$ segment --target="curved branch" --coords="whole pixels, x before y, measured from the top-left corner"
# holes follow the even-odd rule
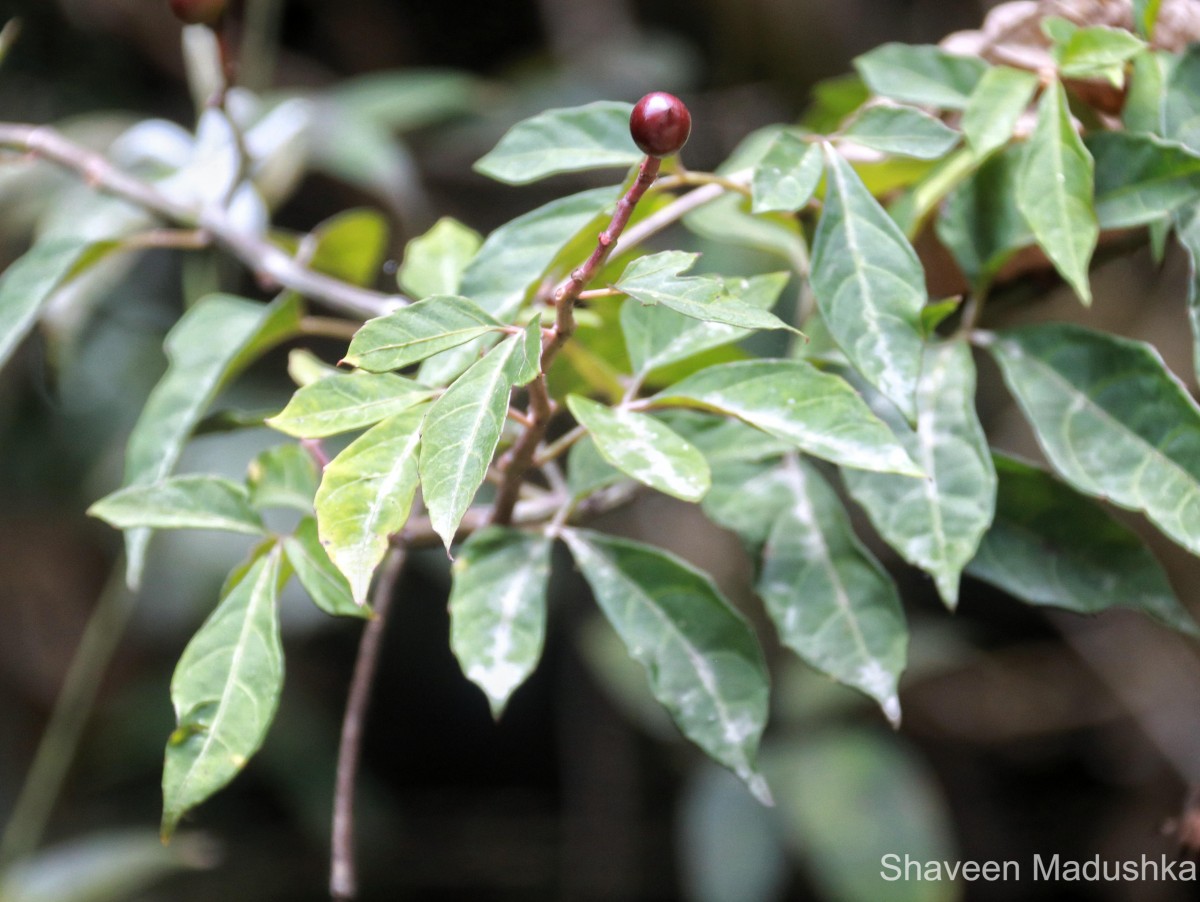
[[[410,303],[408,298],[358,287],[307,268],[262,237],[239,229],[223,210],[214,208],[197,210],[174,200],[147,183],[117,168],[102,155],[69,140],[51,127],[0,122],[0,149],[15,150],[55,164],[80,176],[84,182],[100,191],[126,200],[181,227],[200,229],[260,276],[348,316],[363,319],[379,316]]]

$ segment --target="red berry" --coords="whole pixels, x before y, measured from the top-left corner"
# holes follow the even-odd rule
[[[662,157],[678,152],[687,141],[691,130],[691,115],[683,102],[673,95],[663,92],[654,92],[644,96],[635,106],[630,118],[630,130],[635,144],[646,154],[656,157]]]
[[[224,12],[227,4],[226,0],[169,0],[169,4],[174,15],[183,22],[187,24],[202,24],[212,26],[217,24]]]

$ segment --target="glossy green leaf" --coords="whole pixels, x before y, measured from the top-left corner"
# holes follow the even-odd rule
[[[578,107],[548,110],[516,124],[501,139],[495,148],[475,163],[475,170],[496,180],[510,184],[525,184],[554,174],[610,167],[627,167],[637,164],[643,157],[631,139],[629,123],[633,105],[621,102],[599,101]]]
[[[907,631],[898,593],[890,577],[856,538],[848,517],[835,493],[810,465],[793,459],[785,463],[779,484],[785,499],[766,540],[756,588],[784,643],[814,668],[875,698],[891,723],[899,724],[901,710],[896,687],[906,659]]]
[[[976,171],[950,194],[935,225],[938,237],[951,252],[976,294],[984,293],[1003,265],[1021,248],[1035,243],[1033,234],[1017,207],[1015,197],[1017,179],[1024,147],[1010,146],[988,158]]]
[[[988,66],[981,58],[952,55],[933,45],[911,45],[900,43],[888,43],[856,58],[853,64],[863,79],[876,94],[905,102],[950,109],[962,109],[967,106],[971,94]]]
[[[372,372],[380,373],[402,368],[501,328],[501,323],[464,296],[441,295],[428,298],[366,322],[356,333],[342,362]]]
[[[284,538],[283,545],[289,562],[301,584],[318,608],[332,616],[346,616],[364,618],[372,616],[370,608],[355,602],[348,580],[332,561],[320,541],[316,519],[312,517],[306,517],[300,522],[293,535]]]
[[[996,518],[966,572],[982,579],[1031,604],[1048,605],[1090,615],[1119,606],[1144,612],[1168,626],[1190,635],[1200,635],[1200,629],[1177,599],[1164,570],[1137,534],[1108,515],[1101,505],[1084,498],[1046,472],[1019,460],[996,456],[999,487]]]
[[[1006,382],[1033,427],[1037,439],[1057,472],[1079,491],[1143,513],[1167,535],[1193,553],[1200,553],[1200,408],[1149,345],[1067,324],[1047,324],[1006,331],[993,337],[989,348],[999,363]]]
[[[1016,204],[1038,242],[1059,272],[1086,305],[1091,302],[1088,268],[1099,232],[1093,201],[1093,161],[1072,124],[1065,93],[1061,85],[1056,83],[1044,91],[1039,103],[1037,123],[1028,143],[1016,180]]]
[[[753,213],[776,211],[795,212],[807,204],[817,187],[823,173],[824,161],[820,146],[803,140],[794,133],[786,130],[780,132],[754,170],[751,184]]]
[[[872,413],[862,398],[843,378],[822,372],[804,361],[758,360],[717,365],[701,371],[660,392],[649,401],[655,407],[679,405],[697,407],[736,417],[767,433],[791,442],[803,451],[848,467],[920,476],[922,471],[914,464],[887,426]]]
[[[613,408],[572,394],[566,399],[571,412],[591,435],[600,454],[613,466],[637,480],[663,493],[691,502],[699,501],[710,487],[710,471],[704,456],[694,447],[654,417],[620,408]]]
[[[418,451],[425,408],[418,408],[393,415],[367,431],[339,453],[325,468],[316,497],[316,511],[321,543],[336,566],[347,577],[355,602],[365,604],[372,575],[387,551],[389,536],[402,528],[407,520],[418,483]]]
[[[1200,157],[1179,146],[1144,133],[1101,132],[1088,137],[1087,146],[1094,159],[1095,209],[1101,228],[1117,228],[1148,224],[1157,220],[1176,208],[1200,200]]]
[[[366,209],[344,211],[314,228],[310,238],[314,245],[309,265],[313,269],[357,285],[370,285],[375,282],[387,253],[389,242],[389,232],[387,220],[380,212]]]
[[[466,677],[481,688],[486,695],[494,717],[499,718],[515,688],[519,687],[536,667],[541,656],[546,626],[546,595],[551,565],[551,542],[548,538],[505,527],[488,527],[468,537],[452,567],[452,585],[449,602],[451,647]]]
[[[1161,114],[1162,134],[1166,138],[1180,143],[1192,150],[1200,153],[1200,43],[1192,43],[1180,56],[1167,81],[1166,93],[1162,100]]]
[[[966,858],[955,844],[955,827],[937,779],[924,756],[909,747],[900,735],[862,727],[828,725],[823,729],[810,729],[764,754],[764,769],[776,788],[777,810],[790,851],[806,863],[805,876],[812,881],[814,898],[836,902],[883,900],[890,902],[960,902],[964,898],[963,885],[941,870],[943,880],[903,879],[904,862],[945,862],[944,869]],[[1022,866],[1020,874],[1028,879],[1028,870]]]
[[[1146,46],[1137,36],[1124,29],[1098,25],[1074,29],[1065,40],[1051,48],[1061,75],[1070,78],[1106,77],[1116,85],[1123,85],[1122,66]]]
[[[77,238],[65,238],[36,244],[21,257],[9,265],[0,277],[0,367],[4,364],[35,323],[42,306],[73,271],[77,263],[89,250],[91,243]]]
[[[584,530],[568,530],[562,534],[601,608],[633,657],[646,668],[655,697],[666,707],[682,732],[712,757],[742,778],[760,801],[770,804],[770,792],[755,764],[758,743],[768,715],[768,679],[762,653],[748,624],[720,593],[711,578],[662,550]]]
[[[210,529],[257,535],[265,532],[261,519],[252,507],[245,487],[226,479],[209,475],[186,475],[166,478],[160,482],[123,488],[94,503],[87,512],[119,529],[147,528],[180,529]]]
[[[942,600],[952,609],[957,603],[961,570],[974,555],[979,542],[991,522],[995,508],[996,478],[988,445],[975,410],[975,369],[969,347],[961,340],[928,345],[917,393],[917,419],[915,431],[895,417],[893,426],[907,451],[928,475],[928,479],[918,480],[881,474],[846,471],[843,478],[850,493],[865,510],[879,533],[904,559],[932,575]]]
[[[326,376],[299,389],[281,412],[266,421],[267,425],[290,436],[301,438],[320,438],[369,426],[429,399],[433,393],[423,386],[395,374],[361,372],[352,374],[336,373]]]
[[[422,427],[423,441],[419,464],[420,480],[432,527],[449,549],[461,520],[482,483],[497,447],[508,408],[510,392],[513,386],[531,378],[527,332],[507,339],[470,368],[431,406]]]
[[[275,507],[293,508],[304,513],[311,513],[319,479],[317,464],[312,454],[298,444],[292,443],[276,446],[260,453],[249,465],[247,476],[250,502],[258,510]]]
[[[518,308],[530,286],[537,282],[563,246],[577,233],[617,200],[617,191],[610,186],[589,190],[552,201],[512,220],[491,233],[463,274],[459,291],[494,316],[505,320]]]
[[[182,816],[231,781],[260,747],[275,713],[283,683],[283,653],[280,639],[277,598],[280,586],[281,554],[278,545],[255,561],[230,588],[210,617],[189,642],[175,670],[170,689],[178,726],[168,741],[164,763],[162,836],[169,839]]]
[[[399,286],[419,299],[435,295],[453,295],[457,293],[465,270],[481,246],[482,239],[479,234],[451,217],[442,217],[430,230],[408,242],[398,276]]]
[[[841,131],[839,138],[886,153],[922,159],[938,159],[950,151],[959,141],[959,134],[940,120],[918,109],[902,106],[873,105],[865,108]]]
[[[927,300],[924,271],[910,243],[840,154],[827,148],[827,185],[824,209],[814,239],[811,282],[818,306],[830,331],[856,368],[911,420],[914,414],[914,395],[923,343],[919,313]]]
[[[981,158],[1008,142],[1022,113],[1026,110],[1038,85],[1038,78],[1034,73],[1005,66],[994,66],[986,70],[973,91],[963,115],[961,125],[964,136],[977,157]]]
[[[710,349],[741,340],[751,335],[752,331],[721,323],[707,322],[688,317],[661,306],[647,306],[632,300],[621,305],[620,320],[627,349],[635,374],[644,376],[657,368],[686,359]],[[745,279],[724,279],[724,293],[737,299],[739,303],[766,311],[775,304],[788,280],[788,273],[769,273]]]
[[[715,276],[680,276],[693,266],[699,255],[677,251],[666,251],[636,259],[628,265],[614,287],[646,306],[661,305],[690,318],[748,329],[791,329],[788,325],[770,312],[742,302],[725,292],[725,281]]]
[[[301,312],[298,299],[286,296],[267,306],[228,295],[208,295],[187,311],[167,335],[165,345],[169,368],[151,393],[130,436],[126,452],[125,482],[126,486],[155,484],[169,475],[193,429],[220,390],[257,357],[296,332]],[[126,533],[127,579],[133,588],[140,582],[150,532],[140,529]]]

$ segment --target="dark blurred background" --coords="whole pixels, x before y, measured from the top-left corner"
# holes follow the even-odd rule
[[[598,620],[580,578],[557,567],[545,661],[497,724],[448,651],[447,564],[441,552],[414,556],[401,584],[368,726],[359,823],[363,899],[755,900],[760,899],[1187,899],[1197,895],[1190,884],[882,884],[879,849],[918,850],[933,858],[1018,859],[1027,875],[1034,852],[1076,860],[1175,856],[1178,842],[1167,832],[1200,774],[1200,667],[1194,649],[1141,618],[1046,616],[968,579],[957,615],[943,612],[927,581],[873,544],[901,583],[913,630],[911,669],[902,686],[905,727],[893,734],[872,706],[790,661],[756,613],[772,662],[777,704],[762,756],[780,804],[769,813],[679,738],[647,700],[643,679]],[[428,98],[429,113],[398,120],[382,163],[352,179],[332,165],[306,173],[278,211],[276,222],[301,232],[349,206],[380,206],[393,222],[392,255],[446,213],[484,232],[552,197],[598,182],[572,175],[520,190],[491,183],[469,169],[510,124],[541,109],[668,88],[686,98],[696,123],[686,162],[695,169],[715,167],[754,128],[800,116],[815,82],[850,71],[851,57],[885,41],[929,42],[980,22],[987,5],[973,0],[649,0],[247,1],[258,50],[243,72],[254,89],[322,94],[354,78],[398,70],[469,74],[466,93]],[[124,438],[163,366],[160,338],[180,311],[180,259],[167,253],[146,255],[80,317],[66,310],[0,374],[0,823],[7,821],[82,633],[117,557],[119,537],[81,512],[119,480]],[[336,736],[361,625],[327,619],[290,594],[284,602],[288,678],[278,718],[261,753],[235,783],[189,817],[163,880],[127,894],[78,898],[299,900],[324,898]],[[151,570],[102,684],[47,830],[43,847],[75,850],[41,864],[76,892],[97,876],[88,849],[135,874],[159,818],[162,745],[174,725],[167,686],[178,653],[212,606],[224,572],[246,551],[240,540],[191,534],[156,537]],[[0,70],[0,120],[60,123],[79,139],[101,144],[141,118],[160,117],[191,127],[194,120],[179,50],[180,28],[161,0],[3,0],[0,18],[21,17],[22,35]],[[1093,315],[1105,326],[1156,341],[1179,374],[1192,372],[1183,313],[1185,265],[1172,253],[1161,269],[1141,254],[1107,263]],[[736,542],[681,504],[649,498],[603,525],[663,544],[711,568],[730,595],[754,612],[750,567]],[[43,190],[71,191],[56,175],[20,185],[0,169],[0,263],[7,265],[28,243]],[[262,431],[197,439],[182,466],[238,473],[270,437]],[[983,370],[980,398],[998,445],[1037,454],[990,370]],[[251,408],[283,405],[282,353],[256,368],[225,402]],[[1196,565],[1173,548],[1158,546],[1184,603],[1195,606]],[[1073,299],[1054,295],[1035,315],[1078,317]],[[60,888],[38,899],[77,898]]]

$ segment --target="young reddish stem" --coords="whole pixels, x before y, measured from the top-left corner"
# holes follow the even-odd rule
[[[600,271],[629,220],[637,204],[658,175],[661,162],[657,157],[646,156],[633,183],[619,201],[607,228],[598,236],[597,245],[589,257],[554,292],[552,298],[556,308],[556,323],[544,334],[540,373],[529,386],[528,424],[518,440],[499,463],[502,477],[490,519],[493,524],[510,524],[524,477],[532,465],[555,409],[547,388],[545,376],[554,358],[575,331],[574,306],[586,286]]]

